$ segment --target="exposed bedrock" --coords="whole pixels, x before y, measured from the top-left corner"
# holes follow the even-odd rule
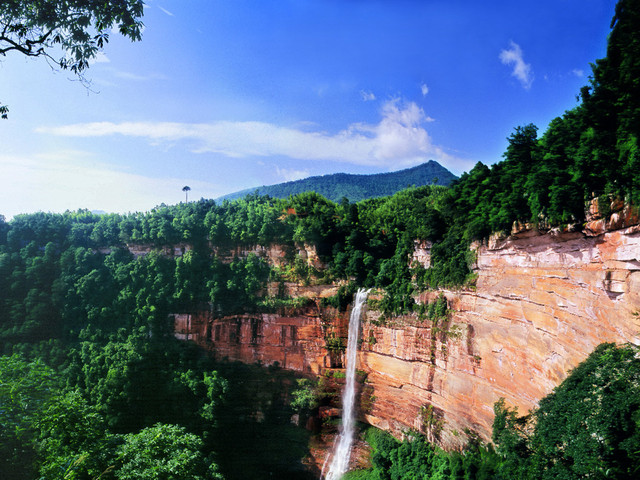
[[[465,441],[464,431],[469,428],[488,440],[493,419],[493,404],[501,397],[524,412],[532,408],[567,376],[568,372],[588,356],[597,345],[604,342],[640,342],[640,228],[633,227],[590,237],[581,233],[549,234],[528,231],[478,249],[476,291],[444,292],[453,311],[450,322],[434,334],[433,329],[410,321],[402,325],[377,326],[370,321],[363,334],[371,341],[363,342],[362,363],[374,388],[375,402],[367,420],[371,423],[398,433],[407,426],[425,431],[445,445],[452,446]],[[422,294],[422,302],[438,294]]]

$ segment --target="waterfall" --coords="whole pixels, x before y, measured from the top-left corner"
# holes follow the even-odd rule
[[[350,316],[346,357],[346,383],[342,398],[342,422],[340,433],[331,456],[327,458],[323,467],[321,477],[327,480],[339,480],[346,471],[348,466],[355,429],[355,417],[356,363],[361,311],[370,290],[359,289],[355,297],[354,305]],[[324,472],[330,458],[331,460],[328,472],[325,477]]]

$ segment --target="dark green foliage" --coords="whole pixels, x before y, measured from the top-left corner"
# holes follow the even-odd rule
[[[101,217],[83,211],[66,213],[62,215],[41,213],[18,216],[8,224],[2,223],[3,242],[0,246],[0,343],[7,354],[18,345],[31,344],[52,339],[73,340],[80,334],[107,337],[121,329],[146,328],[149,335],[172,335],[171,326],[166,321],[168,313],[200,311],[209,309],[209,301],[218,305],[220,313],[255,310],[258,306],[260,293],[271,273],[263,260],[252,255],[224,264],[211,255],[206,222],[221,211],[211,202],[203,201],[189,204],[180,204],[174,208],[160,207],[145,215],[113,215]],[[281,213],[281,207],[255,201],[240,209],[258,208],[275,218]],[[155,250],[136,259],[123,245],[125,241]],[[171,258],[161,253],[162,248],[180,249],[181,241],[187,245],[183,255]],[[253,238],[259,239],[266,227],[259,221],[254,225],[259,229]],[[226,219],[231,227],[236,219],[227,215]],[[276,223],[288,228],[285,222],[275,219]]]
[[[436,299],[435,301],[424,304],[416,305],[415,308],[418,312],[421,319],[427,319],[431,321],[435,324],[443,320],[447,320],[449,313],[447,300],[442,292]]]
[[[499,458],[490,446],[485,447],[472,438],[465,449],[461,452],[446,452],[428,443],[424,437],[416,434],[409,434],[405,440],[400,442],[388,434],[372,427],[366,430],[365,439],[372,449],[370,458],[372,466],[369,470],[360,470],[347,473],[343,479],[348,480],[395,480],[418,479],[457,480],[484,480],[495,479]]]
[[[447,196],[446,190],[441,187],[422,187],[406,190],[386,199],[374,199],[356,204],[355,209],[350,206],[349,214],[345,215],[343,225],[350,232],[344,243],[334,246],[334,262],[332,266],[337,275],[345,275],[354,279],[359,285],[384,288],[386,294],[381,306],[385,313],[405,313],[412,310],[414,302],[412,297],[415,287],[413,280],[416,269],[410,263],[410,257],[413,251],[415,240],[429,240],[439,245],[446,230],[445,220],[441,212],[443,199]]]
[[[586,193],[576,180],[572,174],[572,159],[577,155],[582,120],[578,108],[565,113],[564,117],[553,119],[539,143],[540,159],[533,167],[525,183],[525,189],[528,194],[528,203],[531,210],[531,219],[538,220],[547,218],[551,224],[573,223],[581,219],[584,214],[584,198]]]
[[[224,398],[228,383],[215,372],[205,370],[206,366],[187,357],[183,347],[163,342],[163,354],[149,354],[146,345],[130,338],[125,343],[109,342],[104,349],[98,349],[94,343],[84,342],[83,349],[91,354],[88,359],[78,355],[68,368],[69,372],[56,373],[39,362],[28,362],[16,356],[0,356],[0,417],[3,427],[0,433],[0,474],[7,479],[32,478],[37,470],[44,479],[70,478],[89,479],[113,471],[117,478],[128,478],[131,468],[156,468],[159,458],[152,452],[127,458],[127,449],[133,450],[137,440],[147,435],[144,429],[162,420],[178,422],[192,432],[184,437],[190,442],[189,453],[173,459],[178,470],[181,459],[185,461],[184,468],[195,468],[187,458],[201,458],[192,474],[210,472],[201,478],[215,478],[215,462],[208,460],[205,465],[201,457],[206,447],[195,435],[211,436],[216,434],[218,416],[224,408]],[[175,442],[181,441],[169,425],[155,425],[157,429],[171,433],[174,448],[182,447]],[[65,389],[62,383],[65,379],[75,385],[73,389]],[[83,378],[74,378],[73,371],[82,371]],[[167,462],[166,455],[162,454],[163,462]],[[107,370],[100,368],[106,362]],[[154,442],[146,439],[152,448]],[[167,476],[161,478],[184,478]]]
[[[309,452],[310,432],[291,423],[291,417],[294,412],[288,404],[292,399],[292,393],[298,386],[295,375],[290,371],[279,368],[275,365],[265,368],[237,363],[226,363],[219,365],[218,371],[224,377],[230,379],[225,399],[225,408],[218,410],[218,434],[210,436],[212,450],[216,452],[216,460],[226,480],[267,480],[274,479],[309,480],[319,478],[310,473],[301,461]],[[300,416],[303,427],[306,418],[303,411]]]
[[[400,314],[412,311],[415,302],[412,296],[414,289],[411,270],[409,264],[408,259],[411,252],[412,243],[407,236],[403,236],[398,243],[393,257],[383,260],[380,264],[380,270],[376,278],[376,284],[384,288],[386,293],[380,305],[383,312]]]
[[[313,192],[306,192],[289,198],[283,205],[287,213],[286,222],[292,233],[292,239],[296,242],[316,245],[319,255],[326,257],[331,256],[333,245],[343,237],[344,233],[338,230],[338,214],[337,205],[318,194]]]
[[[319,399],[317,389],[318,385],[311,380],[306,378],[302,378],[297,380],[298,387],[292,391],[293,400],[291,402],[291,407],[298,411],[310,411],[318,407],[319,403]]]
[[[517,127],[508,139],[509,143],[502,162],[496,164],[490,169],[479,162],[468,174],[462,175],[458,181],[454,182],[452,199],[449,204],[448,214],[452,216],[453,223],[459,225],[458,231],[453,234],[456,242],[480,239],[493,232],[510,231],[514,221],[528,222],[532,216],[531,209],[527,200],[530,195],[526,188],[528,178],[536,178],[531,172],[536,167],[539,154],[537,138],[537,127],[531,124],[522,127]]]
[[[36,448],[33,441],[36,430],[35,424],[59,386],[59,380],[54,371],[39,361],[28,362],[16,355],[0,357],[0,477],[8,480],[29,478],[33,476],[35,468]]]
[[[95,406],[90,404],[75,390],[55,397],[34,422],[37,429],[37,444],[40,474],[45,479],[66,478],[95,478],[105,471],[114,460],[114,448],[118,441],[113,435],[108,434],[104,420]]]
[[[208,230],[208,236],[213,244],[220,247],[236,247],[240,245],[266,245],[271,242],[278,242],[287,243],[291,241],[291,232],[286,223],[281,220],[283,213],[282,203],[265,196],[247,195],[246,197],[233,202],[225,201],[220,205],[216,206],[212,201],[210,205],[204,205],[204,224]],[[194,225],[198,225],[201,219],[199,218],[194,221]],[[203,240],[206,236],[191,235]],[[180,218],[180,213],[176,211],[176,216]]]
[[[187,432],[181,426],[157,424],[152,427],[146,428],[135,434],[128,434],[124,436],[124,442],[119,449],[118,461],[122,464],[115,472],[116,478],[124,480],[132,479],[149,480],[161,479],[174,480],[191,479],[195,480],[214,479],[222,479],[222,476],[218,474],[214,464],[208,465],[201,452],[204,445],[202,440],[197,436]]]
[[[191,346],[175,340],[169,312],[197,312],[215,307],[216,314],[253,311],[262,308],[266,280],[278,278],[262,258],[252,254],[223,263],[212,252],[208,234],[215,223],[245,242],[276,241],[283,232],[292,232],[297,220],[282,218],[284,206],[259,198],[236,202],[233,210],[204,201],[173,207],[162,206],[146,214],[95,216],[83,211],[18,217],[9,223],[1,223],[0,266],[0,342],[5,352],[21,352],[30,357],[47,359],[58,371],[55,388],[41,380],[29,395],[39,396],[39,387],[46,389],[42,407],[37,407],[34,399],[19,404],[33,407],[11,415],[19,428],[4,439],[3,471],[16,471],[15,478],[30,478],[38,472],[45,478],[117,478],[134,468],[143,477],[148,468],[163,468],[152,454],[124,459],[126,442],[132,443],[144,430],[157,425],[175,441],[189,434],[203,439],[184,458],[199,458],[192,477],[215,478],[215,471],[201,471],[202,459],[208,466],[218,463],[209,456],[223,444],[231,421],[220,421],[221,415],[232,416],[228,402],[229,382],[213,370],[213,365]],[[300,443],[277,469],[287,469],[297,455],[305,455]],[[135,258],[125,243],[150,252]],[[168,425],[180,425],[185,435],[168,432]],[[177,245],[178,256],[166,255],[166,248]],[[250,435],[245,429],[236,441],[245,441]],[[274,438],[282,423],[269,427]],[[242,223],[253,214],[256,222]],[[300,432],[291,426],[293,438]],[[285,426],[292,412],[287,409]],[[39,370],[27,362],[34,373]]]
[[[254,254],[249,254],[248,258],[236,258],[230,265],[217,264],[212,279],[209,283],[210,289],[210,299],[218,312],[244,312],[257,310],[260,299],[259,295],[269,277],[270,270],[265,260],[258,257]]]
[[[353,301],[354,296],[357,290],[357,286],[354,282],[349,284],[340,286],[336,295],[328,298],[323,298],[321,301],[322,306],[331,306],[341,311],[345,311],[348,307]]]
[[[447,233],[442,241],[434,244],[431,250],[431,268],[426,271],[423,277],[423,281],[426,286],[432,288],[457,286],[464,285],[469,277],[470,271],[469,265],[472,254],[469,249],[469,244],[463,237],[464,234],[459,225],[454,225]]]
[[[176,311],[184,312],[201,310],[206,310],[210,299],[210,291],[207,287],[207,282],[202,280],[213,277],[214,267],[210,257],[203,252],[198,250],[192,250],[187,252],[176,260],[174,272],[175,285],[173,293]]]
[[[494,406],[495,417],[493,425],[492,440],[497,447],[496,451],[501,457],[500,471],[503,478],[528,478],[531,467],[529,460],[530,456],[529,439],[531,427],[531,415],[518,416],[517,409],[510,409],[505,406],[504,399],[500,399]]]
[[[232,200],[241,198],[250,193],[284,199],[305,192],[315,192],[334,202],[340,202],[344,197],[351,202],[358,202],[366,199],[392,195],[408,187],[417,187],[429,185],[436,185],[447,186],[457,177],[434,161],[432,160],[421,165],[396,172],[366,175],[355,175],[342,173],[317,176],[270,186],[264,186],[254,189],[250,189],[224,196],[220,200]]]

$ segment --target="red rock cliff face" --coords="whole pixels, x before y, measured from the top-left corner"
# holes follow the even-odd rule
[[[257,363],[268,366],[277,364],[281,367],[307,374],[321,374],[325,369],[340,366],[341,358],[339,354],[333,353],[328,349],[325,337],[332,334],[346,335],[343,316],[332,309],[319,309],[320,298],[334,295],[337,291],[337,287],[330,285],[305,287],[289,282],[286,286],[288,294],[293,297],[304,297],[308,299],[307,305],[296,309],[288,314],[267,314],[263,313],[214,317],[208,312],[201,312],[197,314],[173,314],[175,336],[180,339],[193,341],[209,351],[219,360],[238,361],[246,363]],[[277,285],[272,288],[277,291]]]
[[[371,412],[365,417],[370,423],[397,432],[408,427],[420,429],[445,445],[452,446],[464,442],[463,430],[471,428],[487,440],[491,431],[494,402],[502,397],[522,411],[530,409],[566,377],[569,370],[585,359],[598,344],[605,342],[640,342],[640,227],[635,226],[590,237],[582,233],[546,234],[527,231],[480,248],[477,253],[477,287],[475,291],[445,292],[453,311],[449,324],[436,328],[410,319],[386,326],[375,325],[375,312],[369,312],[364,336],[372,340],[364,343],[360,362],[368,373],[376,398]],[[421,300],[425,301],[435,294],[424,294]]]
[[[331,367],[331,358],[326,349],[321,324],[316,317],[300,315],[296,316],[283,316],[271,314],[239,315],[213,319],[208,314],[186,315],[175,315],[176,336],[182,339],[195,341],[213,353],[216,359],[261,364],[267,366],[276,364],[281,367],[305,373],[319,374],[325,367]]]
[[[607,232],[605,226],[599,230],[571,233],[524,231],[502,240],[495,240],[477,250],[477,288],[472,291],[444,291],[452,312],[448,320],[435,325],[414,315],[381,322],[379,312],[369,309],[363,321],[363,337],[358,368],[368,373],[361,418],[398,435],[408,428],[418,429],[443,445],[451,447],[465,443],[467,429],[489,439],[493,417],[493,403],[502,397],[522,411],[532,408],[601,342],[640,342],[640,227],[634,226]],[[213,352],[217,357],[269,365],[277,362],[283,367],[307,373],[318,373],[340,364],[339,355],[328,350],[325,338],[333,332],[344,336],[347,317],[321,311],[313,301],[334,291],[330,287],[318,287],[313,291],[298,292],[310,298],[310,307],[302,314],[288,316],[264,315],[221,318],[176,316],[176,331],[178,336],[189,336]],[[420,295],[421,303],[436,299],[438,291]]]

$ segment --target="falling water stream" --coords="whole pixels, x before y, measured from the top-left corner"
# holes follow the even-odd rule
[[[340,433],[331,456],[327,460],[323,466],[321,477],[326,480],[339,480],[346,471],[348,466],[355,429],[355,385],[357,350],[358,343],[361,311],[370,290],[359,289],[356,295],[349,322],[348,341],[346,353],[346,383],[342,398],[342,422]],[[330,459],[328,470],[325,476],[325,470]]]

